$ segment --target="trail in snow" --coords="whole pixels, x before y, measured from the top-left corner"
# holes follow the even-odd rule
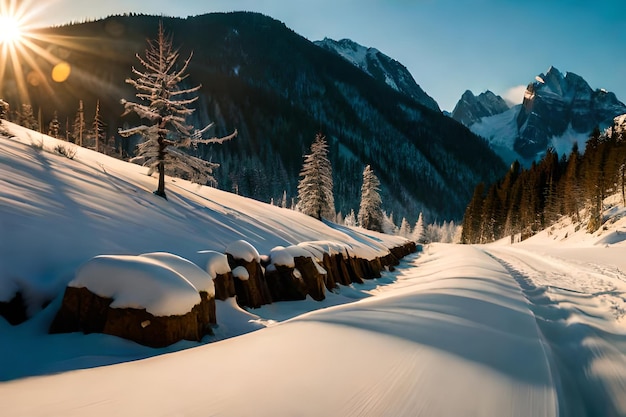
[[[457,417],[463,415],[534,417],[557,417],[558,411],[557,396],[546,350],[532,313],[517,284],[500,264],[474,247],[435,245],[428,253],[407,261],[394,273],[399,283],[383,287],[372,297],[360,301],[311,312],[246,335],[183,351],[128,363],[0,383],[0,402],[5,413],[14,417],[48,415],[79,416],[166,416],[175,415],[196,416],[216,415],[225,416],[429,416]]]
[[[552,353],[552,367],[558,387],[560,415],[571,417],[600,416],[626,416],[626,335],[620,325],[624,318],[624,288],[626,283],[619,269],[610,266],[553,257],[518,248],[489,246],[483,250],[501,264],[519,284],[534,314],[539,328]]]

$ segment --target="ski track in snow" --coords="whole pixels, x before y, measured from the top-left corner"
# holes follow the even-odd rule
[[[626,416],[626,334],[622,332],[619,325],[624,319],[626,300],[624,290],[626,282],[624,274],[617,267],[538,254],[518,248],[504,248],[488,246],[483,251],[500,263],[518,283],[534,314],[539,329],[551,353],[551,365],[558,391],[560,415],[564,417]]]

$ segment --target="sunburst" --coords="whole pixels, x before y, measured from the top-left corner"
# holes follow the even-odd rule
[[[17,91],[21,103],[29,104],[28,85],[43,87],[45,91],[52,94],[51,81],[58,83],[66,81],[71,74],[71,66],[61,58],[38,45],[36,41],[55,42],[40,33],[42,17],[49,8],[53,5],[54,1],[20,0],[0,0],[0,99],[5,93],[5,71],[11,71],[14,84],[10,87],[12,91]]]
[[[0,15],[0,44],[6,44],[4,43],[13,44],[21,42],[22,32],[21,23],[19,19],[15,16],[7,15]]]

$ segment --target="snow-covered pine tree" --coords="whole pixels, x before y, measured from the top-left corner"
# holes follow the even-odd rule
[[[412,233],[411,238],[414,242],[419,243],[422,241],[424,232],[424,228],[423,215],[420,211],[420,213],[417,220]]]
[[[383,233],[393,235],[397,235],[398,233],[398,228],[395,223],[395,221],[393,217],[393,212],[387,216],[387,212],[383,212]]]
[[[310,154],[305,155],[302,169],[300,173],[301,180],[298,185],[298,198],[297,209],[303,213],[320,220],[324,218],[331,220],[335,219],[335,210],[333,192],[332,168],[328,156],[328,146],[324,136],[319,132],[313,141]]]
[[[358,217],[359,226],[374,231],[383,232],[383,227],[384,217],[382,209],[382,200],[380,196],[380,181],[368,164],[363,171],[363,181],[361,189],[361,199]]]
[[[411,233],[411,229],[409,224],[405,217],[403,217],[401,223],[400,228],[398,232],[398,235],[402,237],[409,238],[409,237]]]
[[[193,126],[186,124],[186,118],[195,111],[189,106],[197,100],[198,96],[194,95],[202,85],[183,89],[180,85],[188,76],[186,72],[193,54],[188,57],[181,65],[178,64],[179,52],[173,46],[172,37],[165,34],[162,22],[160,21],[157,38],[149,40],[144,59],[138,53],[136,56],[144,70],[139,70],[133,67],[132,72],[137,78],[129,78],[125,80],[137,90],[138,103],[121,100],[125,108],[124,115],[135,113],[142,119],[146,119],[152,124],[133,127],[119,131],[120,135],[127,137],[138,134],[142,135],[146,140],[137,146],[137,158],[143,161],[143,165],[149,167],[148,176],[158,170],[159,177],[156,195],[166,198],[165,187],[165,171],[201,184],[216,183],[211,172],[220,165],[200,159],[183,152],[180,148],[195,146],[200,143],[207,144],[222,143],[237,136],[237,129],[227,137],[203,139],[202,135],[211,128],[211,124],[200,130],[192,130]]]
[[[357,226],[357,222],[355,213],[353,209],[351,209],[350,213],[347,215],[346,216],[344,220],[344,225],[347,226],[353,226],[351,227]]]
[[[58,120],[58,116],[57,111],[54,111],[52,120],[50,122],[48,128],[48,135],[57,138],[59,137],[60,129],[60,124]]]
[[[9,112],[9,104],[5,101],[1,99],[0,100],[0,119],[7,119]]]

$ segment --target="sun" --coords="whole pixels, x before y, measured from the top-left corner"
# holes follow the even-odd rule
[[[15,44],[20,42],[22,38],[23,33],[22,26],[20,21],[17,17],[8,15],[0,15],[0,44]]]

